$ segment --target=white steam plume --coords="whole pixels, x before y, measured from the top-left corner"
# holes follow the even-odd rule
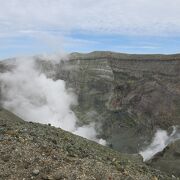
[[[22,118],[28,121],[37,122],[44,124],[48,124],[49,123],[55,127],[59,127],[63,129],[91,140],[104,144],[104,141],[100,140],[96,138],[97,134],[95,130],[94,124],[90,124],[85,126],[79,127],[76,126],[77,119],[75,115],[71,109],[71,106],[77,104],[76,96],[71,92],[66,89],[65,82],[62,80],[54,80],[48,77],[43,73],[38,71],[37,67],[35,68],[35,58],[25,58],[23,59],[17,59],[15,63],[15,68],[11,71],[5,73],[1,73],[0,75],[2,102],[3,107],[13,112]]]
[[[179,139],[180,139],[180,133],[177,126],[173,126],[173,130],[171,134],[169,136],[167,132],[168,131],[162,130],[160,129],[156,132],[151,144],[145,149],[142,151],[140,151],[140,155],[142,155],[144,161],[146,161],[150,160],[153,156],[162,151],[170,144]]]

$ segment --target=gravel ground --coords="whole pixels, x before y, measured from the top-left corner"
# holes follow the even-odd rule
[[[69,180],[133,180],[154,180],[179,179],[173,176],[169,176],[157,170],[151,168],[142,163],[142,158],[138,155],[121,154],[108,148],[74,135],[59,128],[52,127],[49,125],[42,125],[37,123],[25,122],[13,114],[1,108],[0,113],[0,180],[22,180],[33,179],[56,180],[66,179]]]

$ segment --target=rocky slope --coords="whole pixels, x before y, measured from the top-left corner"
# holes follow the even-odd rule
[[[132,55],[119,53],[105,52],[92,52],[94,53],[84,54],[74,53],[68,56],[69,61],[64,60],[59,63],[53,63],[45,61],[42,57],[36,57],[37,61],[37,66],[39,69],[55,79],[64,79],[68,88],[72,88],[78,96],[78,106],[72,107],[79,120],[79,124],[85,124],[94,121],[97,125],[96,129],[100,137],[106,139],[110,147],[121,152],[130,153],[138,153],[141,149],[149,144],[157,129],[159,128],[167,130],[174,125],[180,125],[180,55]],[[179,156],[174,155],[174,152],[166,149],[163,154],[163,156],[159,156],[149,163],[155,167],[163,170],[175,174],[179,176],[180,166]],[[4,62],[0,64],[0,71],[9,70],[12,66]]]
[[[121,154],[110,149],[64,131],[47,125],[43,125],[29,122],[29,123],[22,120],[13,114],[1,108],[0,113],[0,179],[4,180],[35,179],[66,179],[71,180],[80,179],[84,180],[88,179],[90,180],[94,179],[99,180],[118,180],[122,179],[154,180],[160,179],[164,180],[169,179],[179,179],[174,176],[169,176],[159,171],[153,169],[143,164],[141,158],[137,155],[133,155]]]

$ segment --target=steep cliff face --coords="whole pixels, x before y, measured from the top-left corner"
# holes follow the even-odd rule
[[[97,130],[100,136],[106,139],[113,148],[125,152],[135,153],[152,138],[157,128],[168,129],[171,125],[180,125],[180,55],[132,55],[119,53],[105,52],[92,52],[94,53],[84,54],[74,53],[69,56],[69,61],[65,60],[54,64],[39,57],[37,59],[37,67],[48,75],[56,79],[61,79],[65,80],[68,88],[73,88],[78,97],[78,101],[79,105],[73,108],[79,120],[79,123],[82,124],[94,121],[97,125]],[[10,61],[6,61],[0,64],[0,72],[13,68],[12,63],[7,63]]]
[[[143,146],[152,136],[157,128],[161,128],[166,129],[173,125],[180,125],[180,56],[178,55],[167,56],[161,55],[133,55],[104,52],[95,52],[88,54],[82,54],[74,53],[69,57],[70,61],[63,62],[58,66],[56,66],[56,78],[64,79],[67,83],[67,87],[72,87],[77,92],[79,105],[74,109],[81,122],[94,121],[99,122],[101,128],[100,135],[107,139],[112,147],[121,151],[134,153],[139,151],[139,148]]]
[[[104,52],[92,52],[94,53],[84,54],[74,53],[69,56],[69,61],[65,60],[58,63],[45,62],[43,58],[37,57],[37,68],[44,72],[55,79],[62,79],[66,81],[67,88],[72,88],[77,95],[79,104],[73,108],[74,111],[79,120],[79,125],[95,121],[96,125],[96,129],[100,137],[106,139],[109,146],[121,152],[132,153],[137,153],[143,147],[149,144],[157,128],[166,129],[174,125],[180,125],[180,55],[131,55],[118,53]],[[171,159],[171,151],[167,151],[166,159],[162,159],[162,162],[167,162],[165,168],[161,168],[164,170],[168,169],[168,159]],[[158,160],[160,166],[156,161],[152,161],[152,165],[156,167],[163,167],[160,156]],[[2,63],[2,70],[6,69],[7,70],[14,68],[12,66]],[[178,176],[179,166],[174,170]],[[179,163],[179,156],[176,156],[177,163]],[[171,160],[172,164],[174,163],[174,159]]]

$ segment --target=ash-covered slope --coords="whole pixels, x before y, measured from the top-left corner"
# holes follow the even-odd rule
[[[59,129],[45,125],[35,123],[25,122],[13,114],[1,108],[0,113],[0,179],[4,180],[21,179],[66,179],[70,180],[77,179],[88,180],[96,179],[100,180],[119,179],[132,179],[155,180],[160,179],[164,180],[172,178],[159,171],[151,169],[141,162],[141,158],[137,155],[133,155],[121,154],[105,147],[80,137]]]

